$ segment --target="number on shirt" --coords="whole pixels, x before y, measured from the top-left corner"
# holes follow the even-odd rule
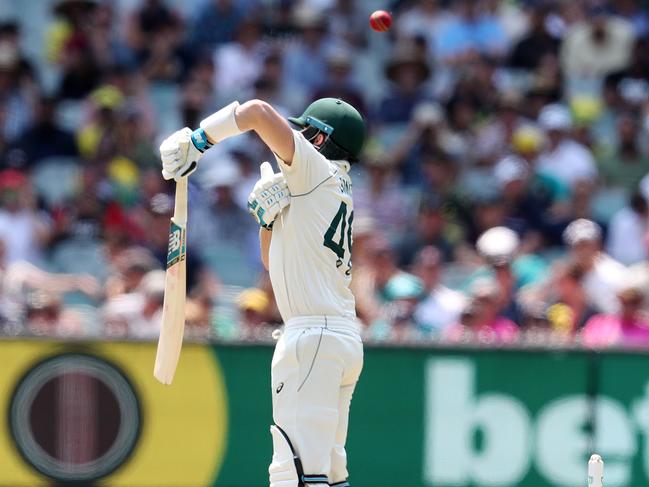
[[[353,211],[350,214],[349,219],[347,219],[347,206],[345,202],[341,202],[340,206],[336,214],[332,220],[329,227],[324,236],[323,244],[335,253],[338,258],[336,264],[337,268],[341,266],[345,257],[345,242],[347,245],[347,251],[350,255],[347,263],[348,267],[345,275],[350,275],[351,269],[351,252],[352,233]],[[335,241],[334,238],[339,227],[340,227],[340,237],[338,241]]]

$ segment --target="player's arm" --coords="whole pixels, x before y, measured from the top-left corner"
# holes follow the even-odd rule
[[[263,265],[266,270],[269,270],[269,253],[270,245],[272,237],[272,230],[266,229],[262,227],[259,234],[260,240],[260,246],[261,258]]]
[[[269,148],[289,166],[293,158],[295,149],[293,132],[285,119],[279,115],[275,109],[267,103],[260,100],[252,100],[241,105],[237,102],[232,103],[201,121],[200,128],[192,131],[188,128],[184,128],[174,133],[164,141],[160,147],[160,151],[163,165],[163,178],[168,179],[173,178],[177,180],[190,174],[195,170],[203,153],[213,145],[250,130],[255,131]]]
[[[293,159],[295,149],[294,144],[294,139],[292,130],[288,123],[272,106],[265,102],[260,100],[252,100],[238,106],[235,112],[235,117],[238,127],[243,131],[254,130],[268,147],[288,165],[290,166]]]

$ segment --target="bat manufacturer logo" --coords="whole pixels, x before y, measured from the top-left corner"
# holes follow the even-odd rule
[[[176,230],[169,234],[169,252],[175,252],[179,250],[180,249],[181,241],[181,232],[180,230]]]
[[[283,388],[284,386],[284,382],[281,382],[276,389],[276,393],[279,394]]]
[[[173,222],[171,222],[169,233],[169,237],[167,259],[167,268],[168,268],[185,259],[186,252],[185,231],[184,229]]]

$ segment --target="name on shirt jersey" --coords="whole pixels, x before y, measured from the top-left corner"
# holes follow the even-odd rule
[[[340,191],[344,194],[346,194],[350,196],[352,195],[352,185],[350,181],[342,176],[338,176]]]

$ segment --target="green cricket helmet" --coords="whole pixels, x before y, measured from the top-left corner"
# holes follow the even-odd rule
[[[314,127],[328,135],[328,139],[336,146],[348,155],[347,159],[351,162],[357,161],[364,143],[366,130],[364,121],[360,113],[351,105],[339,99],[331,98],[322,98],[311,103],[300,117],[289,117],[288,120],[298,126],[304,128],[308,126]],[[328,158],[326,142],[320,152]],[[332,152],[340,153],[340,151],[332,150]]]

